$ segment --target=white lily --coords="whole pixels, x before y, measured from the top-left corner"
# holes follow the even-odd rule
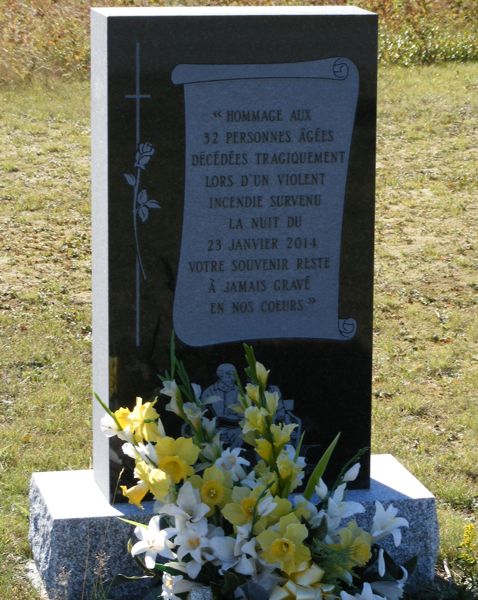
[[[376,511],[373,520],[371,533],[373,538],[373,541],[376,542],[391,534],[393,538],[396,547],[400,546],[402,534],[400,528],[409,526],[408,520],[402,517],[396,517],[398,510],[391,503],[386,510],[378,500],[375,504]]]
[[[198,429],[201,423],[201,417],[205,414],[205,410],[201,410],[201,408],[196,404],[191,402],[187,402],[183,404],[183,411],[189,421],[196,430]]]
[[[215,460],[215,466],[230,473],[234,482],[241,480],[247,476],[243,466],[249,466],[251,463],[240,455],[242,448],[227,448],[222,453],[219,459]]]
[[[205,503],[201,502],[199,490],[195,489],[189,482],[185,482],[180,489],[175,503],[166,504],[161,506],[160,513],[175,517],[175,525],[179,532],[189,523],[197,523],[206,516],[210,509]]]
[[[381,578],[385,575],[386,567],[384,557],[384,550],[383,548],[379,548],[378,557],[378,571]]]
[[[123,444],[122,449],[123,453],[135,460],[139,459],[144,461],[149,464],[157,465],[157,455],[156,450],[154,445],[148,442],[147,444],[141,443],[136,444],[128,443]]]
[[[181,575],[174,576],[164,572],[162,579],[162,590],[161,597],[167,600],[183,600],[177,595],[189,592],[193,589],[194,585],[193,583],[187,580]]]
[[[358,594],[351,595],[346,592],[342,591],[340,596],[341,600],[387,600],[387,598],[380,595],[374,594],[370,584],[366,582],[363,586],[362,593]]]
[[[350,482],[355,481],[358,476],[361,467],[360,463],[356,463],[350,468],[346,471],[342,479],[343,482]]]
[[[106,413],[100,420],[100,428],[103,434],[107,437],[111,437],[116,436],[120,439],[126,442],[132,442],[134,439],[134,435],[132,431],[128,428],[124,429],[120,429],[117,422],[115,420],[110,414]]]
[[[213,464],[220,456],[223,450],[222,443],[220,439],[220,435],[219,433],[215,435],[210,443],[207,443],[202,446],[201,451],[202,456]],[[204,424],[204,416],[202,420]]]
[[[179,416],[181,416],[182,412],[179,407],[178,401],[182,400],[180,391],[175,381],[173,380],[165,380],[163,383],[163,387],[160,391],[160,393],[167,396],[171,398],[170,402],[166,406],[166,410],[174,413]]]
[[[201,422],[202,426],[204,430],[208,435],[208,436],[213,437],[215,434],[216,430],[217,420],[215,416],[213,419],[209,419],[205,417],[202,417]]]
[[[207,538],[208,526],[206,519],[202,519],[196,523],[188,523],[178,534],[175,539],[177,556],[181,562],[188,554],[191,560],[185,564],[186,569],[188,576],[192,579],[196,579],[199,572],[207,557],[203,556],[203,552],[209,547],[209,539]]]
[[[333,494],[329,497],[328,501],[326,514],[329,532],[329,533],[337,529],[343,519],[349,518],[354,515],[365,511],[363,505],[357,502],[349,501],[343,501],[344,494],[346,487],[345,483],[337,487]]]
[[[238,535],[235,546],[235,554],[238,559],[233,569],[238,573],[251,576],[257,575],[259,567],[257,560],[256,543],[255,537],[250,540],[244,538],[240,539]]]
[[[134,532],[139,541],[134,544],[130,552],[134,556],[145,552],[144,562],[148,569],[153,569],[156,563],[156,556],[159,555],[166,558],[177,558],[172,549],[174,545],[169,539],[176,534],[175,528],[160,528],[160,516],[154,516],[150,521],[148,527],[139,526],[135,528]]]
[[[328,488],[324,481],[320,478],[318,483],[315,487],[315,492],[317,496],[318,496],[320,500],[324,500],[328,494],[329,492]]]
[[[300,456],[295,458],[296,449],[291,444],[287,444],[282,450],[278,458],[278,462],[280,462],[282,454],[285,454],[291,462],[295,463],[296,467],[294,474],[294,477],[290,484],[290,489],[293,490],[302,484],[303,478],[304,480],[306,462],[304,457]]]
[[[242,487],[246,487],[252,490],[256,488],[257,486],[261,484],[261,481],[257,479],[256,471],[252,470],[250,471],[246,475],[246,477],[241,480],[241,485]]]
[[[320,524],[315,522],[318,514],[317,507],[313,504],[302,495],[295,495],[292,500],[295,511],[299,511],[301,515],[303,515],[306,521],[312,523],[316,526]]]
[[[107,437],[112,437],[117,435],[120,430],[118,425],[110,414],[105,413],[100,421],[100,428],[103,434]]]
[[[407,570],[403,567],[401,567],[403,574],[402,579],[395,581],[380,581],[372,582],[371,585],[373,591],[378,593],[384,596],[388,600],[399,600],[403,595],[403,589],[408,579],[408,574]]]
[[[191,386],[193,390],[196,400],[200,400],[202,394],[202,390],[200,385],[195,383],[191,383]]]
[[[220,535],[209,538],[209,548],[211,549],[214,559],[218,562],[214,563],[219,567],[219,572],[222,574],[236,563],[237,559],[234,552],[236,540],[228,536]]]
[[[262,517],[269,515],[276,508],[277,504],[271,494],[269,492],[258,502],[256,509],[257,514]]]

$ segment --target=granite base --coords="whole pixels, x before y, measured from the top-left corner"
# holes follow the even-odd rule
[[[118,517],[140,522],[148,522],[153,514],[153,502],[144,502],[144,511],[130,504],[109,504],[96,483],[92,469],[75,471],[47,472],[33,473],[30,486],[30,520],[29,539],[34,560],[50,600],[93,600],[97,598],[107,598],[111,600],[136,600],[145,596],[149,588],[149,581],[122,584],[109,587],[108,582],[117,574],[141,576],[142,572],[126,549],[128,540],[132,535],[133,527],[120,521]]]
[[[49,596],[53,600],[92,600],[101,583],[120,573],[127,575],[142,575],[126,550],[127,539],[132,535],[132,528],[117,518],[121,517],[146,523],[153,514],[153,503],[144,503],[144,510],[125,504],[109,505],[94,480],[93,471],[66,471],[58,472],[35,473],[32,478],[30,492],[30,532],[29,537],[34,559]],[[390,502],[399,509],[399,515],[408,519],[411,527],[403,531],[403,540],[400,548],[395,548],[391,539],[386,548],[401,564],[418,555],[418,564],[411,583],[417,585],[430,583],[434,577],[434,567],[439,542],[435,500],[432,494],[391,455],[373,455],[371,463],[371,487],[367,490],[353,490],[348,493],[347,499],[361,502],[367,511],[357,519],[362,526],[370,527],[375,509],[374,503],[377,499],[387,506]],[[141,600],[148,592],[147,582],[112,587],[107,594],[108,599]]]
[[[375,501],[380,501],[386,508],[391,502],[398,510],[398,516],[407,518],[410,528],[402,528],[402,541],[399,547],[395,548],[391,535],[380,543],[399,564],[404,564],[413,557],[418,557],[417,565],[409,583],[411,587],[425,585],[432,582],[435,576],[435,565],[439,544],[439,532],[435,499],[429,490],[390,454],[371,455],[371,481],[369,490],[350,490],[345,499],[359,502],[365,507],[365,513],[354,516],[360,526],[370,530],[375,512]]]

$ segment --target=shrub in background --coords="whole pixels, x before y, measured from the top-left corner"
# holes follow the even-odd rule
[[[235,1],[231,0],[107,0],[101,1],[75,0],[3,0],[0,13],[0,82],[24,81],[39,75],[45,77],[87,77],[89,69],[89,7],[94,6],[141,6],[250,5],[259,4],[254,0]],[[475,29],[478,18],[478,2],[471,0],[354,0],[263,0],[262,5],[335,4],[354,4],[378,13],[380,17],[379,56],[382,63],[394,63],[406,65],[450,61],[478,60],[478,37]]]

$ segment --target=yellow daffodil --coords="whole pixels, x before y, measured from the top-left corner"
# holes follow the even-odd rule
[[[256,362],[256,375],[259,382],[263,389],[265,389],[267,384],[268,376],[270,371],[266,369],[264,365],[260,362]]]
[[[282,517],[291,513],[292,505],[288,499],[277,496],[272,496],[274,505],[275,505],[272,511],[266,516],[258,521],[254,527],[254,532],[256,535],[268,528],[277,524]]]
[[[357,525],[356,521],[350,521],[347,526],[338,531],[340,543],[331,545],[331,548],[341,551],[346,551],[348,562],[344,567],[349,570],[356,566],[362,566],[367,563],[371,556],[371,552],[372,536]]]
[[[230,523],[236,526],[241,526],[252,521],[255,512],[258,519],[271,512],[275,507],[274,501],[269,494],[265,497],[258,500],[264,491],[264,486],[259,486],[251,490],[248,488],[235,486],[232,491],[232,502],[225,505],[221,512]]]
[[[117,422],[118,422],[122,429],[128,429],[131,425],[129,418],[131,414],[131,411],[127,408],[122,408],[124,407],[120,408],[114,412],[114,416]]]
[[[167,473],[175,484],[185,479],[194,473],[192,465],[196,462],[200,450],[193,442],[191,438],[187,438],[181,437],[176,439],[166,436],[158,439],[156,446],[156,450],[158,461],[158,467]]]
[[[149,474],[148,481],[149,485],[149,489],[154,496],[157,500],[164,501],[168,498],[172,485],[172,481],[169,475],[164,471],[160,469],[152,469]]]
[[[272,444],[267,440],[262,438],[255,441],[255,445],[257,454],[265,461],[270,465],[272,465],[274,458],[274,452]]]
[[[257,462],[255,469],[256,476],[256,480],[260,482],[264,487],[268,487],[269,490],[272,495],[276,495],[278,488],[278,476],[263,459]],[[273,462],[271,459],[271,465]]]
[[[123,495],[128,498],[128,502],[142,508],[141,502],[146,495],[150,490],[149,479],[150,469],[144,461],[140,461],[136,463],[134,471],[134,476],[140,481],[136,484],[128,489],[125,485],[120,486]]]
[[[284,452],[278,456],[277,461],[277,466],[281,479],[286,480],[286,479],[291,480],[295,476],[297,472],[301,470],[299,466]]]
[[[280,479],[281,495],[286,496],[288,495],[301,484],[304,477],[304,470],[305,462],[303,457],[295,457],[295,451],[293,447],[289,445],[283,448],[276,460],[276,469],[279,473]]]
[[[317,515],[317,510],[315,506],[311,502],[307,500],[302,496],[297,495],[294,499],[294,512],[299,520],[303,519],[306,521],[310,521],[313,516]]]
[[[213,466],[206,469],[203,474],[202,478],[198,477],[191,479],[192,485],[199,488],[202,501],[209,506],[212,512],[215,506],[222,507],[229,501],[231,495],[232,479],[229,473],[223,471],[217,467]]]
[[[128,500],[128,502],[137,506],[142,509],[143,507],[141,502],[145,496],[149,491],[149,484],[145,482],[141,481],[139,483],[129,488],[123,485],[120,486],[122,493]]]
[[[281,518],[276,526],[272,529],[268,529],[260,533],[256,538],[262,550],[261,557],[269,564],[276,565],[284,572],[289,575],[297,571],[304,570],[311,558],[310,550],[303,543],[308,534],[307,527],[299,522],[295,515],[292,513]]]
[[[160,437],[164,436],[164,430],[158,414],[154,407],[156,401],[143,404],[143,400],[137,396],[135,406],[128,418],[128,420],[134,433],[136,442],[156,442]]]
[[[121,486],[122,493],[126,497],[130,503],[134,504],[140,508],[143,508],[141,502],[147,493],[151,492],[157,500],[163,501],[167,499],[172,485],[171,479],[166,472],[156,468],[152,468],[143,461],[139,461],[136,465],[134,473],[139,482],[127,490],[127,486]]]
[[[257,503],[257,497],[253,496],[250,489],[241,487],[234,487],[232,494],[232,500],[233,502],[226,504],[222,510],[222,513],[227,520],[232,524],[238,526],[244,525],[246,523],[252,521],[255,507]]]
[[[245,388],[247,398],[255,405],[258,406],[260,397],[259,391],[259,387],[256,385],[249,383],[248,383]]]
[[[295,600],[299,598],[310,600],[322,600],[323,596],[322,593],[333,592],[334,585],[321,583],[325,571],[317,565],[313,563],[302,571],[293,573],[288,581],[284,585],[275,587],[270,596],[270,600]]]
[[[273,392],[265,391],[264,396],[265,396],[266,406],[270,416],[273,418],[276,414],[279,400],[279,392]]]
[[[242,428],[245,435],[249,432],[256,432],[260,434],[264,434],[266,429],[266,421],[265,419],[268,415],[267,411],[263,408],[259,408],[255,406],[251,406],[245,410],[244,415],[245,420],[244,424]]]
[[[271,425],[270,430],[272,435],[274,446],[279,452],[286,444],[290,442],[290,438],[292,433],[297,426],[296,424],[285,424],[275,424]]]

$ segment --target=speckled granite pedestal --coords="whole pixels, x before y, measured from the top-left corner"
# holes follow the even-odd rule
[[[51,600],[86,600],[92,597],[99,575],[108,578],[118,573],[139,574],[132,559],[126,551],[127,538],[132,535],[132,528],[116,518],[122,516],[129,519],[147,522],[152,515],[153,503],[146,503],[144,512],[128,504],[109,505],[95,483],[92,470],[36,473],[32,477],[30,495],[30,541],[34,559]],[[434,496],[395,459],[390,455],[373,455],[371,466],[371,486],[369,490],[356,490],[349,492],[347,499],[361,502],[367,511],[358,519],[361,525],[370,525],[374,512],[374,503],[376,499],[387,505],[392,502],[399,510],[399,515],[409,519],[410,528],[403,531],[403,543],[397,550],[390,543],[387,550],[403,563],[414,555],[418,555],[418,567],[413,579],[414,583],[428,583],[434,578],[434,567],[438,546],[438,528]],[[126,600],[143,599],[148,589],[141,585],[127,586],[111,589],[107,598]]]
[[[402,528],[402,544],[396,549],[390,536],[380,544],[392,555],[399,564],[403,564],[414,556],[418,556],[418,564],[411,580],[412,584],[419,585],[431,582],[434,577],[434,572],[439,543],[439,533],[435,501],[434,496],[397,460],[391,454],[371,455],[371,475],[370,490],[352,490],[347,495],[347,500],[359,501],[365,508],[365,513],[354,516],[360,526],[370,529],[375,511],[375,500],[380,501],[386,508],[391,502],[398,510],[398,516],[405,517],[409,522],[409,529]]]
[[[147,522],[153,514],[153,502],[145,502],[143,511],[130,504],[109,505],[95,481],[93,470],[70,471],[34,473],[30,485],[30,522],[29,539],[34,560],[50,600],[86,600],[103,597],[94,593],[98,591],[100,580],[106,581],[119,573],[127,575],[144,575],[126,550],[128,538],[132,536],[133,527],[121,521],[117,517],[123,517],[135,521]],[[147,584],[127,584],[110,588],[107,599],[134,600],[145,597],[148,590]]]

